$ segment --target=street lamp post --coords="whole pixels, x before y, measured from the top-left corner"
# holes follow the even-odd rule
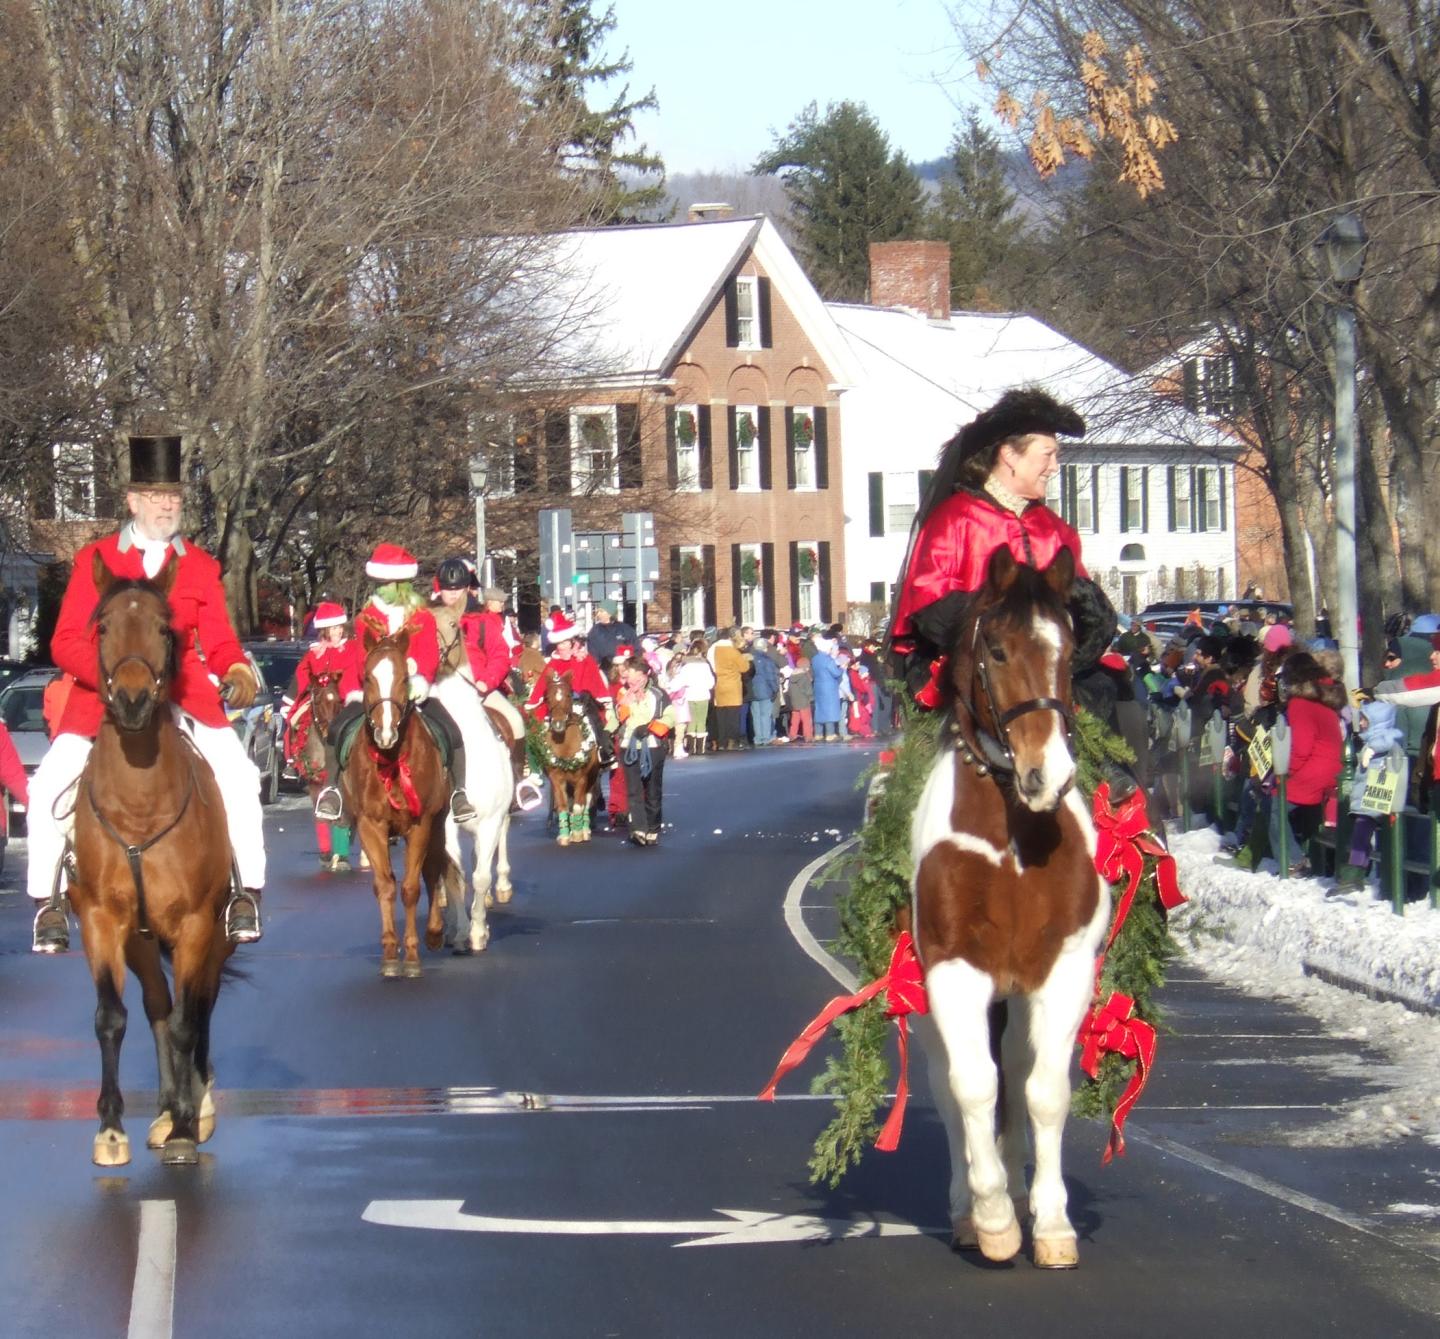
[[[486,544],[485,507],[485,490],[488,474],[486,463],[482,454],[476,454],[469,459],[469,477],[475,508],[476,554],[476,570],[480,577],[482,587],[492,584],[493,580]]]
[[[1337,636],[1346,684],[1353,689],[1360,684],[1355,487],[1356,417],[1356,326],[1351,296],[1363,268],[1368,237],[1360,217],[1347,212],[1335,217],[1317,240],[1331,277],[1342,298],[1334,304],[1334,501],[1336,528],[1337,607]]]

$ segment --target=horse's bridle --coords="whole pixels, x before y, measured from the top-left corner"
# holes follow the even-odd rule
[[[981,612],[974,621],[971,640],[971,661],[984,698],[984,705],[994,728],[994,733],[985,729],[972,703],[963,695],[957,694],[954,702],[969,714],[976,741],[971,744],[958,720],[951,720],[951,730],[961,739],[962,755],[967,763],[973,763],[981,777],[990,772],[1011,775],[1015,772],[1015,756],[1007,726],[1020,717],[1034,711],[1055,711],[1060,715],[1068,735],[1073,729],[1073,712],[1071,707],[1058,698],[1042,697],[1027,699],[1001,712],[997,710],[988,664],[980,634],[986,615]]]
[[[97,666],[106,701],[113,699],[115,676],[122,667],[131,662],[136,662],[143,666],[150,678],[150,691],[158,699],[164,686],[164,675],[156,670],[145,656],[135,653],[123,656],[111,667],[107,668],[97,643]],[[167,620],[162,631],[173,658],[175,637],[174,630]],[[97,626],[103,621],[105,609],[112,597],[108,595],[98,606],[93,617]]]

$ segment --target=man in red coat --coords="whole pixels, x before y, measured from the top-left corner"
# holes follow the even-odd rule
[[[31,782],[27,892],[39,905],[34,928],[34,951],[52,953],[68,949],[68,920],[56,877],[73,825],[73,806],[66,799],[81,775],[105,713],[98,691],[97,632],[91,620],[100,599],[92,575],[97,554],[118,579],[155,578],[171,564],[177,569],[169,601],[179,663],[170,693],[172,703],[213,772],[225,806],[231,844],[243,890],[236,892],[226,910],[227,933],[234,942],[252,942],[260,937],[259,896],[266,874],[258,773],[226,718],[220,691],[234,708],[251,705],[258,688],[228,615],[218,562],[179,535],[183,498],[180,437],[130,437],[130,486],[125,496],[131,519],[119,532],[82,548],[76,555],[51,644],[54,662],[75,680],[51,746]]]

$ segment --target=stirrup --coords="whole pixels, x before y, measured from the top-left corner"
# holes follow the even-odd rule
[[[32,930],[32,952],[49,955],[67,952],[69,948],[69,936],[68,917],[63,904],[52,899],[42,903],[35,915]],[[52,918],[42,927],[42,920],[48,917]]]
[[[539,784],[536,779],[530,776],[524,776],[516,785],[514,794],[516,803],[521,810],[527,812],[533,810],[541,804],[543,799],[543,793]]]
[[[332,823],[341,821],[343,810],[343,799],[338,787],[331,785],[322,788],[317,795],[314,808],[314,815],[318,820]]]
[[[259,891],[235,887],[225,910],[225,932],[228,939],[234,944],[254,943],[264,935],[260,919]]]

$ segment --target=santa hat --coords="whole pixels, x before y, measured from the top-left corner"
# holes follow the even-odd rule
[[[554,613],[547,621],[546,626],[551,643],[554,644],[573,639],[579,634],[574,623],[563,611]]]
[[[612,659],[617,661],[621,660],[628,659],[633,655],[634,648],[627,644],[619,644],[616,648]]]
[[[380,543],[375,548],[366,565],[366,572],[370,577],[383,582],[412,580],[418,573],[418,563],[415,557],[401,546],[388,543]]]
[[[318,604],[313,617],[313,622],[316,629],[320,629],[336,626],[342,626],[348,621],[344,606],[337,602],[330,602],[326,601]]]

